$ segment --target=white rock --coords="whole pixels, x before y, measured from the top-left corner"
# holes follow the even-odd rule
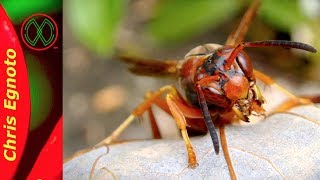
[[[226,133],[230,154],[238,179],[316,179],[320,179],[320,111],[319,107],[309,105],[293,108],[290,112],[300,114],[296,115],[283,113],[273,115],[262,121],[244,126],[226,126]],[[219,155],[215,155],[209,134],[205,136],[201,136],[190,138],[195,150],[199,165],[196,169],[192,169],[188,168],[186,149],[183,140],[169,140],[167,139],[131,142],[113,145],[110,146],[110,151],[99,160],[95,168],[93,179],[113,179],[112,174],[120,179],[230,179],[229,171],[221,149]],[[64,164],[64,179],[89,179],[91,169],[94,162],[98,156],[106,152],[106,148],[100,148],[78,156]]]

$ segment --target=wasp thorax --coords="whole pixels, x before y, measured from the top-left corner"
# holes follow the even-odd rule
[[[207,75],[213,75],[218,73],[221,72],[221,68],[223,68],[223,64],[225,63],[225,58],[224,56],[220,56],[216,53],[218,52],[213,52],[211,56],[209,56],[207,60],[203,63],[202,67],[205,71]]]
[[[190,50],[185,56],[185,58],[187,58],[191,56],[202,55],[208,54],[213,52],[220,48],[224,47],[223,46],[218,44],[209,43],[207,44],[200,45]]]

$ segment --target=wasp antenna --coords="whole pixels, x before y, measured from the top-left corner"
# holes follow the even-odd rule
[[[207,104],[202,90],[200,85],[198,83],[197,88],[197,90],[199,102],[204,119],[212,140],[214,148],[216,154],[219,154],[219,141],[218,136],[215,130],[215,127],[212,121],[211,116],[209,112]]]
[[[315,48],[307,44],[302,43],[298,42],[289,41],[283,40],[268,40],[264,41],[260,41],[246,42],[241,43],[235,48],[234,49],[229,57],[226,61],[225,68],[228,69],[230,68],[234,60],[237,56],[240,51],[247,47],[277,47],[292,48],[299,49],[307,51],[314,53],[318,52],[317,51]]]
[[[265,40],[267,41],[262,41],[246,42],[244,43],[244,47],[266,47],[275,46],[288,48],[292,48],[299,49],[307,51],[314,53],[318,52],[317,51],[315,48],[307,44],[299,42],[288,41],[284,40]]]

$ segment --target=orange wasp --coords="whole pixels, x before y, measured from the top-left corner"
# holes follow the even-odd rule
[[[194,168],[198,165],[196,155],[187,133],[198,134],[203,134],[209,131],[216,155],[219,153],[219,138],[214,127],[219,126],[222,147],[232,178],[236,178],[228,152],[226,138],[224,132],[224,125],[233,122],[241,120],[249,123],[249,116],[253,114],[260,116],[266,115],[263,107],[264,99],[256,83],[256,78],[268,85],[275,83],[271,78],[258,71],[253,69],[251,61],[249,57],[242,49],[252,47],[278,47],[299,49],[315,53],[316,49],[309,45],[298,42],[279,40],[273,40],[249,42],[242,42],[252,20],[254,17],[259,5],[259,1],[255,0],[251,5],[245,14],[236,30],[229,36],[225,45],[211,44],[206,44],[198,46],[186,54],[184,59],[179,61],[175,60],[166,61],[162,61],[129,57],[120,57],[127,63],[133,66],[129,69],[134,73],[139,75],[154,76],[165,76],[174,77],[179,81],[179,86],[167,85],[154,92],[147,93],[145,101],[136,107],[128,118],[108,137],[96,146],[112,143],[129,124],[136,118],[141,116],[146,112],[150,112],[151,122],[153,126],[154,137],[161,137],[156,125],[150,105],[156,105],[173,117],[179,128],[187,149],[189,167]],[[292,95],[292,100],[282,105],[280,109],[285,110],[297,105],[304,104],[310,104],[311,100],[296,97]]]

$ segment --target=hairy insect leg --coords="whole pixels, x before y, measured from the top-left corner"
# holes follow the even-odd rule
[[[186,121],[185,117],[175,102],[176,102],[175,98],[173,94],[167,94],[166,99],[168,105],[172,115],[174,118],[176,122],[178,127],[180,130],[187,149],[188,155],[188,161],[189,167],[194,168],[198,165],[194,149],[190,141],[187,131],[187,126],[189,126]]]
[[[168,91],[173,91],[171,90],[175,87],[167,85],[169,86],[164,86],[159,89],[159,90],[155,92],[143,102],[135,108],[131,114],[117,129],[112,132],[112,134],[97,144],[95,147],[100,147],[104,145],[109,144],[115,141],[120,135],[136,118],[140,116],[149,109],[156,99],[160,97],[163,94]]]

